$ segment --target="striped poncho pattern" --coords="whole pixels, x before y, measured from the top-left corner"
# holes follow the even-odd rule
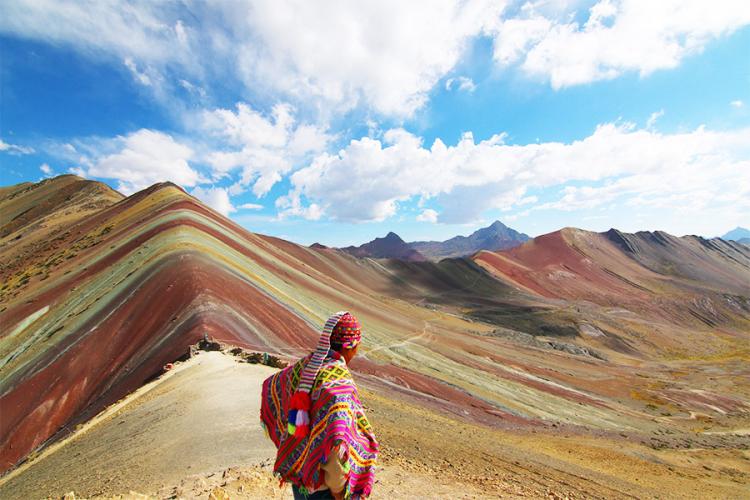
[[[291,398],[299,385],[301,373],[312,355],[306,357],[273,375],[264,381],[262,391],[261,420],[270,438],[278,448],[274,472],[284,482],[291,482],[304,491],[312,491],[324,485],[324,474],[320,467],[328,458],[333,447],[343,450],[342,462],[347,476],[344,497],[356,499],[369,496],[373,485],[378,445],[358,397],[356,386],[343,358],[336,351],[328,351],[312,386],[309,434],[301,438],[289,434],[287,418]]]

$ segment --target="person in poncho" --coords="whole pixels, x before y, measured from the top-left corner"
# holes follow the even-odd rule
[[[277,450],[274,472],[284,482],[291,483],[295,499],[357,499],[369,496],[372,490],[378,445],[359,398],[356,386],[347,365],[356,354],[362,335],[361,326],[355,317],[345,310],[332,315],[325,323],[315,351],[265,380],[262,388],[261,421]]]

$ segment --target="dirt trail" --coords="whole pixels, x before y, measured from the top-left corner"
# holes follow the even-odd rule
[[[177,364],[174,369],[107,409],[68,438],[50,447],[36,458],[0,480],[0,498],[32,498],[59,497],[73,490],[76,498],[160,498],[208,498],[212,491],[222,490],[233,498],[292,498],[290,487],[280,488],[271,471],[275,449],[264,433],[258,422],[261,382],[276,369],[260,365],[238,362],[236,357],[218,352],[202,352],[187,362]],[[482,493],[473,485],[439,484],[432,477],[407,471],[393,463],[379,469],[377,498],[401,497],[408,491],[424,491],[428,486],[434,495],[449,498],[472,498]]]
[[[258,423],[261,382],[275,369],[263,366],[239,362],[239,358],[218,352],[203,352],[125,398],[29,463],[0,480],[0,498],[17,499],[56,497],[75,490],[76,498],[291,498],[290,487],[280,488],[271,471],[275,450]],[[568,431],[540,430],[499,431],[449,418],[404,401],[391,399],[360,387],[366,409],[382,446],[373,498],[690,498],[696,490],[712,498],[740,498],[747,492],[750,476],[742,471],[750,461],[750,454],[739,450],[693,450],[690,457],[674,450],[655,450],[628,440],[576,435]]]
[[[94,424],[86,426],[65,442],[18,472],[0,481],[0,498],[29,498],[57,494],[71,490],[87,495],[118,493],[131,490],[150,491],[195,473],[208,473],[237,464],[254,464],[270,458],[274,452],[273,444],[266,438],[258,420],[261,382],[275,369],[260,365],[236,362],[234,357],[216,352],[203,352],[158,380],[129,396],[114,409],[107,410]]]

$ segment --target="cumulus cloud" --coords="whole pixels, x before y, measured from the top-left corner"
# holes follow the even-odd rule
[[[361,104],[386,115],[408,116],[425,103],[432,88],[453,68],[472,39],[486,31],[504,9],[505,1],[477,0],[435,0],[363,2],[339,1],[316,3],[301,1],[208,2],[190,4],[189,8],[167,2],[60,2],[49,0],[14,0],[4,3],[4,14],[0,20],[0,32],[57,44],[68,44],[93,57],[107,57],[124,62],[139,84],[152,85],[156,75],[174,71],[185,81],[185,72],[196,79],[231,79],[243,85],[247,91],[276,96],[319,111],[336,110],[343,112]]]
[[[147,129],[141,129],[126,136],[119,136],[111,140],[101,141],[95,146],[87,146],[88,155],[80,158],[82,164],[79,168],[85,177],[95,177],[118,180],[117,190],[127,195],[158,182],[171,181],[182,186],[191,187],[206,180],[188,163],[194,154],[191,148],[178,142],[171,135]],[[100,149],[113,150],[105,154]]]
[[[494,58],[500,64],[505,66],[518,63],[527,74],[548,79],[554,89],[601,80],[614,78],[626,72],[634,71],[644,76],[661,69],[674,68],[687,56],[700,52],[710,41],[728,34],[750,23],[750,5],[742,0],[720,0],[712,3],[699,0],[662,0],[657,2],[645,0],[600,0],[590,8],[587,21],[583,24],[569,20],[571,11],[559,16],[549,16],[538,8],[539,2],[527,2],[518,17],[503,20],[497,27],[494,45]]]
[[[647,75],[657,70],[676,67],[685,57],[701,51],[710,42],[750,23],[750,8],[745,0],[660,0],[597,0],[581,23],[580,2],[529,1],[517,9],[506,9],[507,0],[435,0],[360,2],[339,0],[321,4],[301,1],[205,2],[184,6],[166,2],[61,2],[49,0],[15,0],[4,3],[4,15],[0,19],[0,33],[74,47],[86,55],[124,63],[137,83],[149,87],[157,97],[168,99],[170,90],[204,98],[203,92],[219,80],[223,86],[241,85],[245,94],[289,102],[325,116],[343,113],[361,105],[382,115],[404,119],[426,104],[432,89],[456,68],[467,48],[482,36],[494,39],[494,60],[501,66],[518,65],[526,74],[547,79],[556,88],[613,78],[629,71]],[[471,92],[475,85],[467,76],[445,80],[447,88]]]
[[[274,205],[279,209],[279,218],[282,219],[289,217],[300,217],[309,220],[319,220],[325,214],[321,207],[316,203],[311,203],[305,207],[299,195],[285,195],[277,198]]]
[[[233,194],[239,194],[245,186],[252,185],[252,191],[257,197],[262,197],[296,165],[301,161],[324,150],[331,139],[323,127],[297,122],[294,108],[288,104],[279,104],[274,106],[269,116],[265,116],[245,103],[237,103],[236,110],[218,109],[203,112],[201,119],[201,128],[218,141],[213,151],[208,154],[206,160],[213,170],[215,177],[220,178],[236,170],[240,170],[240,178],[237,184],[231,188]]]
[[[40,170],[46,175],[44,176],[48,176],[52,175],[53,172],[51,168],[47,163],[44,163],[40,165]]]
[[[6,152],[10,154],[17,155],[22,155],[31,154],[35,152],[33,148],[7,143],[0,139],[0,151]]]
[[[595,207],[616,199],[639,206],[699,207],[714,203],[732,203],[736,207],[750,209],[750,129],[725,132],[710,131],[702,127],[690,132],[665,135],[651,129],[638,129],[631,123],[607,123],[598,126],[589,137],[569,143],[552,142],[522,145],[506,144],[503,134],[476,143],[471,134],[465,134],[455,146],[447,146],[438,139],[428,149],[420,138],[400,129],[390,130],[384,134],[383,142],[366,137],[351,142],[336,154],[321,154],[310,165],[291,174],[291,188],[278,207],[284,215],[299,215],[305,212],[305,199],[316,205],[315,211],[335,219],[349,221],[381,221],[396,214],[399,204],[416,198],[434,201],[441,209],[439,214],[422,213],[422,220],[435,215],[436,222],[465,223],[479,220],[485,210],[524,206],[534,209],[553,209],[572,210]],[[542,204],[527,191],[558,186],[562,189],[559,200]],[[352,178],[358,179],[355,188],[345,189]]]
[[[741,100],[734,100],[730,102],[730,105],[735,108],[741,108],[744,106],[744,102]]]
[[[226,189],[218,187],[203,187],[199,186],[190,191],[191,195],[197,198],[224,216],[229,216],[231,213],[236,211],[236,209],[232,204],[228,193]]]
[[[437,222],[438,212],[432,209],[424,209],[418,216],[417,214],[416,220],[426,222],[435,223]]]
[[[254,49],[241,51],[240,69],[248,82],[266,87],[270,84],[292,95],[313,97],[324,103],[346,109],[361,102],[386,115],[408,116],[424,104],[432,87],[455,66],[471,38],[485,31],[504,8],[505,2],[441,0],[403,2],[389,0],[381,2],[337,2],[325,3],[261,1],[246,11],[231,14],[247,23],[244,27],[253,36],[245,43]]]
[[[254,203],[246,203],[238,206],[239,209],[252,210],[259,210],[263,208],[263,205]]]

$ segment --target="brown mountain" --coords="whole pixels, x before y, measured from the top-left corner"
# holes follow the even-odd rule
[[[417,262],[426,260],[425,256],[418,251],[414,249],[394,232],[389,232],[384,238],[376,238],[369,242],[359,246],[351,246],[339,249],[358,258],[366,257],[373,258],[389,258]]]
[[[709,240],[695,236],[676,237],[660,231],[629,234],[612,229],[604,233],[598,233],[569,228],[534,238],[517,248],[498,252],[481,252],[473,259],[500,279],[521,289],[547,297],[576,301],[585,301],[608,307],[619,307],[673,324],[717,326],[721,324],[750,329],[750,249],[738,243],[715,238]]]
[[[83,179],[74,175],[62,175],[36,183],[23,183],[0,188],[0,278],[6,278],[8,270],[22,268],[24,264],[37,256],[40,248],[54,242],[60,243],[67,235],[75,223],[123,199],[123,195],[102,183]]]
[[[496,251],[515,247],[530,239],[528,235],[518,232],[499,221],[495,222],[487,227],[479,229],[468,236],[457,236],[441,242],[435,241],[422,241],[410,242],[408,245],[426,257],[435,260],[445,258],[469,256],[483,250]]]

